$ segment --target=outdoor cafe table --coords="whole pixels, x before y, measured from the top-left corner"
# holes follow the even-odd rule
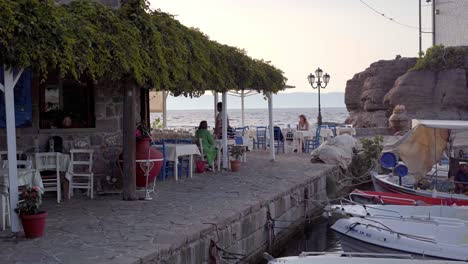
[[[58,163],[58,170],[61,172],[65,172],[65,177],[69,182],[72,178],[72,176],[70,162],[70,155],[65,153],[61,153],[59,152],[57,153]],[[44,164],[36,164],[36,159],[33,159],[33,162],[34,168],[43,167],[43,165],[55,165],[56,161],[54,157],[50,157],[46,158],[38,160]]]
[[[174,163],[174,177],[177,182],[178,178],[178,158],[182,156],[188,156],[190,157],[189,162],[189,175],[192,179],[193,175],[193,157],[194,155],[198,155],[200,156],[201,154],[196,144],[167,144],[165,145],[166,151],[166,159],[169,161],[173,161]]]
[[[32,169],[23,169],[19,168],[17,172],[18,178],[18,186],[35,187],[37,187],[36,186],[40,188],[41,192],[44,192],[44,186],[39,171]],[[8,186],[8,169],[0,169],[0,183],[2,183]]]

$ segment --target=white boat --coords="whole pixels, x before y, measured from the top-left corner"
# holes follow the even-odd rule
[[[403,252],[428,257],[466,261],[468,260],[468,225],[466,221],[460,220],[453,218],[445,218],[441,220],[413,217],[415,218],[401,217],[388,217],[388,215],[381,216],[366,216],[342,218],[336,221],[332,227],[333,230],[341,234],[342,238],[347,238],[342,240],[342,246],[345,251],[367,251],[371,250],[374,252]],[[360,242],[355,244],[354,240]]]
[[[441,223],[447,223],[464,222],[468,225],[468,206],[413,206],[403,205],[405,206],[397,205],[334,205],[327,208],[328,212],[339,214],[343,216],[360,217],[366,217],[370,219],[391,218],[396,218],[407,221],[433,221]]]
[[[269,260],[268,264],[393,264],[397,262],[400,264],[456,264],[461,262],[455,261],[428,260],[412,259],[410,255],[392,254],[364,253],[347,253],[343,254],[339,253],[309,253],[305,252],[298,256],[277,258],[276,259],[269,257]]]

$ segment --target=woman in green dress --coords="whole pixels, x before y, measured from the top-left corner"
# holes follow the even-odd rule
[[[217,153],[217,152],[213,135],[208,131],[207,121],[201,121],[197,131],[196,132],[195,136],[201,141],[202,141],[203,151],[206,156],[207,160],[209,166],[212,166]]]

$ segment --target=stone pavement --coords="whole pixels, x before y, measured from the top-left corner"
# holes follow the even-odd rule
[[[214,228],[210,223],[223,224],[239,217],[247,211],[251,212],[269,200],[331,170],[332,166],[321,164],[311,164],[308,155],[300,154],[279,155],[275,163],[270,162],[268,154],[263,152],[249,152],[248,160],[239,173],[222,172],[199,174],[194,174],[194,178],[177,182],[169,181],[158,183],[157,192],[152,201],[122,201],[120,196],[98,196],[95,200],[81,199],[74,199],[57,204],[51,199],[44,202],[43,208],[49,212],[45,237],[28,241],[23,238],[11,239],[6,232],[0,233],[0,263],[152,263],[156,263],[159,256],[175,250],[188,242],[198,239],[203,233],[212,232]]]

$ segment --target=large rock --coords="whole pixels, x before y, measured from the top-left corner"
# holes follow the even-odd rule
[[[412,71],[405,74],[396,81],[394,86],[387,94],[384,99],[385,103],[392,107],[399,104],[405,105],[408,112],[408,118],[433,119],[465,119],[468,115],[468,91],[466,73],[465,69],[456,68],[458,69],[451,69],[438,72],[430,71]]]
[[[351,115],[348,121],[358,127],[386,127],[389,114],[389,104],[383,100],[385,96],[392,88],[396,79],[408,71],[408,69],[414,66],[416,62],[416,58],[402,58],[393,60],[382,60],[372,64],[364,71],[355,75],[352,79],[347,82],[345,94],[345,101],[347,108]]]

